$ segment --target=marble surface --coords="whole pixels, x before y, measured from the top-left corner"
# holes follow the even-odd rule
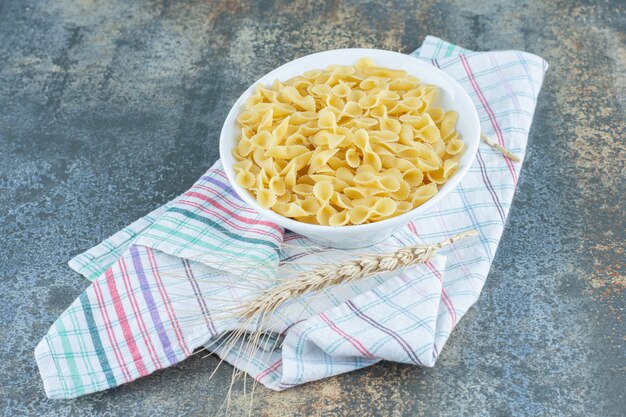
[[[625,414],[624,286],[625,191],[626,11],[622,1],[425,1],[421,2],[181,1],[0,0],[0,411],[3,415],[82,416],[214,415],[224,399],[231,369],[224,367],[209,379],[218,359],[196,357],[126,386],[70,401],[46,400],[33,355],[33,348],[59,314],[89,285],[67,267],[66,260],[185,190],[216,159],[219,130],[230,105],[251,82],[278,65],[305,54],[340,47],[372,47],[411,52],[428,33],[475,50],[519,48],[543,56],[550,64],[530,137],[528,153],[506,229],[481,298],[456,329],[432,370],[388,363],[278,393],[258,387],[252,410],[254,416],[361,416],[558,415],[617,416]],[[232,414],[245,416],[249,401],[236,394]]]

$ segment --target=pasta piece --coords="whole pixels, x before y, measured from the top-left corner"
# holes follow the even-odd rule
[[[264,154],[266,157],[270,157],[278,159],[282,159],[291,160],[296,157],[304,154],[310,151],[308,148],[302,145],[294,145],[290,146],[273,146],[268,149]]]
[[[277,196],[280,196],[286,193],[286,187],[284,182],[282,178],[278,176],[273,176],[269,181],[268,186],[270,190],[274,192]]]
[[[328,161],[339,149],[334,149],[322,150],[321,151],[322,147],[318,147],[313,153],[310,160],[308,172],[309,174],[314,173],[321,168],[326,165]]]
[[[448,159],[443,162],[445,163],[444,164],[442,170],[443,178],[447,180],[454,172],[457,168],[459,164],[458,160],[452,159]]]
[[[313,195],[313,186],[310,184],[300,183],[295,185],[292,189],[296,194],[304,196],[308,196]]]
[[[412,168],[403,172],[402,179],[406,182],[412,187],[416,187],[422,183],[424,176],[422,171],[416,168]]]
[[[328,203],[334,192],[333,184],[329,181],[320,181],[315,184],[313,188],[313,192],[315,197],[321,202]]]
[[[277,213],[283,216],[288,217],[305,217],[311,214],[304,209],[299,204],[295,202],[287,203],[278,203],[278,202],[273,205],[272,209]]]
[[[344,194],[340,192],[335,192],[337,193],[334,193],[330,200],[332,204],[340,208],[349,209],[353,207],[352,200],[351,200]]]
[[[349,221],[349,210],[345,209],[343,210],[334,214],[330,216],[329,221],[329,225],[337,227],[338,226],[342,226],[346,225]]]
[[[361,165],[361,160],[359,154],[356,149],[353,147],[347,150],[345,156],[347,164],[352,168],[357,168]]]
[[[425,185],[419,186],[412,194],[411,202],[414,208],[422,204],[428,200],[437,193],[438,189],[436,183],[430,183]]]
[[[268,209],[275,205],[277,200],[277,195],[272,190],[268,189],[259,189],[257,192],[257,201],[260,206],[264,208]]]
[[[392,79],[397,78],[405,77],[407,75],[406,71],[402,70],[395,70],[387,68],[372,66],[367,66],[362,69],[363,74],[367,76],[372,76],[388,78]]]
[[[451,155],[456,155],[462,152],[464,148],[464,142],[458,139],[453,139],[455,140],[450,141],[446,147],[446,152]]]
[[[316,215],[316,219],[319,224],[324,225],[330,225],[330,218],[335,214],[337,214],[337,210],[330,205],[328,204],[323,206],[317,211]]]

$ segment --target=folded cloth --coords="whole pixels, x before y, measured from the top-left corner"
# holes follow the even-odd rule
[[[371,365],[383,359],[432,367],[452,330],[480,294],[496,250],[512,200],[521,166],[504,157],[501,153],[483,144],[471,169],[456,190],[433,209],[372,250],[382,252],[394,247],[434,242],[471,229],[479,230],[478,238],[465,239],[447,249],[426,264],[351,285],[283,310],[270,320],[270,329],[280,333],[280,341],[255,350],[227,349],[215,340],[238,327],[238,321],[218,314],[229,303],[235,303],[246,294],[245,277],[233,273],[254,265],[275,266],[282,261],[326,263],[332,255],[318,250],[303,237],[286,232],[245,205],[229,186],[219,161],[185,193],[70,261],[69,266],[93,282],[59,318],[35,349],[35,357],[49,398],[70,398],[114,387],[181,361],[203,345],[268,387],[278,390]],[[482,131],[514,153],[523,157],[537,98],[548,64],[538,56],[518,51],[472,52],[430,36],[412,56],[426,60],[446,72],[466,89],[478,109]]]

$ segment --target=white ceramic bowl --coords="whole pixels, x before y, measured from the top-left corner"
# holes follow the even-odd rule
[[[459,84],[444,72],[425,62],[405,54],[389,51],[373,49],[339,49],[309,55],[295,60],[283,65],[267,74],[254,83],[240,96],[231,109],[224,123],[220,138],[220,156],[226,174],[234,190],[244,201],[269,220],[284,228],[298,233],[323,246],[348,249],[369,246],[385,239],[406,224],[426,213],[456,187],[466,174],[474,160],[480,140],[480,130],[479,119],[474,105],[468,95]],[[437,104],[447,110],[456,110],[459,116],[457,128],[467,148],[460,161],[459,169],[451,179],[443,185],[435,196],[420,206],[402,215],[378,222],[368,224],[336,227],[306,224],[280,215],[270,210],[260,207],[251,193],[237,184],[235,180],[233,151],[239,140],[240,132],[236,120],[246,100],[253,92],[256,84],[271,85],[275,78],[283,81],[313,69],[321,69],[333,64],[354,65],[359,57],[372,57],[378,66],[396,69],[403,69],[423,82],[436,85],[440,88],[440,98]]]

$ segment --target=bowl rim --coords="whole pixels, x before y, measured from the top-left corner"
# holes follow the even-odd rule
[[[262,76],[254,82],[240,95],[231,108],[224,120],[220,134],[219,145],[219,152],[223,167],[230,184],[240,198],[262,216],[284,228],[306,235],[307,233],[324,235],[330,233],[343,236],[393,227],[403,223],[408,223],[413,220],[436,204],[457,187],[475,161],[480,141],[480,124],[477,110],[467,91],[453,78],[437,67],[408,54],[388,50],[369,48],[340,48],[315,53],[303,56],[283,64]],[[281,215],[271,210],[260,207],[250,192],[236,183],[233,166],[224,164],[232,152],[232,148],[228,146],[226,135],[227,124],[235,122],[244,102],[258,84],[264,84],[284,68],[296,65],[305,60],[328,54],[335,54],[342,52],[357,52],[366,57],[368,53],[385,54],[390,54],[402,59],[414,60],[417,65],[446,79],[450,86],[454,88],[456,100],[460,97],[468,104],[468,114],[464,115],[470,119],[472,125],[477,128],[474,140],[465,142],[468,146],[466,153],[469,157],[452,178],[445,183],[447,187],[444,192],[440,191],[421,205],[405,213],[381,221],[357,225],[332,226],[305,223]]]

